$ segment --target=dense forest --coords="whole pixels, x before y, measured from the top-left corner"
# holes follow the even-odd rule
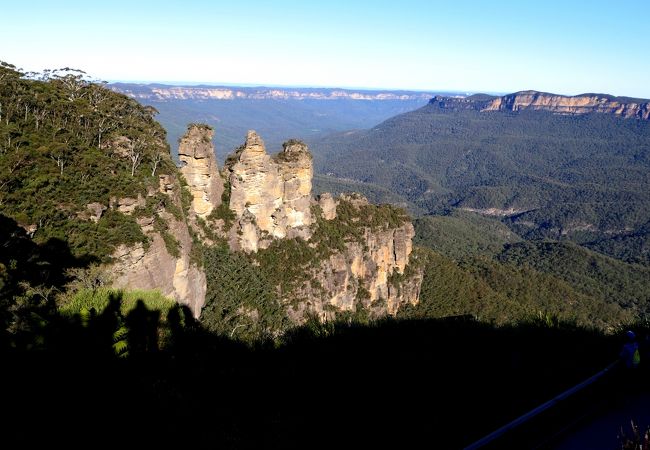
[[[76,257],[99,261],[105,260],[117,245],[147,241],[134,218],[105,207],[120,197],[136,197],[158,187],[159,175],[175,171],[165,139],[165,131],[154,119],[155,109],[141,106],[133,100],[104,88],[101,84],[90,82],[83,72],[68,69],[43,72],[39,74],[24,74],[4,62],[0,70],[0,214],[13,218],[40,244],[55,239],[66,241]],[[87,220],[93,213],[101,216],[97,221]],[[104,209],[96,213],[91,205]]]
[[[394,117],[369,130],[344,133],[313,142],[316,169],[334,179],[342,178],[384,187],[402,199],[431,214],[447,214],[454,209],[492,210],[491,214],[503,214],[505,223],[516,233],[526,239],[571,240],[603,253],[634,263],[648,264],[648,232],[650,197],[650,122],[601,114],[563,116],[541,111],[524,111],[516,113],[444,110],[430,104],[420,109]]]
[[[428,315],[471,314],[498,319],[499,308],[503,308],[502,316],[514,321],[518,317],[542,316],[557,317],[585,324],[598,324],[607,328],[617,323],[635,319],[645,319],[650,311],[650,269],[646,266],[627,263],[569,242],[523,240],[498,219],[457,210],[449,216],[426,216],[415,221],[416,233],[415,243],[434,252],[429,254],[432,268],[427,270],[420,305],[407,313],[411,315]],[[439,287],[430,292],[425,289],[430,284],[455,289],[463,285],[463,290],[447,293],[443,302]],[[447,279],[453,274],[459,279]]]

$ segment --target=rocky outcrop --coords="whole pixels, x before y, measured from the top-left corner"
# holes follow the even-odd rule
[[[230,236],[235,248],[254,252],[260,245],[264,247],[274,238],[308,237],[310,232],[309,227],[312,222],[310,204],[313,169],[312,160],[305,144],[298,141],[290,141],[285,144],[283,151],[274,158],[267,154],[263,141],[254,131],[249,131],[244,145],[228,158],[226,166],[230,188],[229,208],[236,214],[239,226]],[[253,221],[260,233],[252,234],[250,225]]]
[[[196,317],[200,315],[206,292],[206,277],[202,269],[191,263],[192,237],[202,237],[206,245],[211,245],[219,239],[226,239],[232,251],[242,251],[254,255],[278,240],[299,239],[301,244],[292,243],[287,248],[302,248],[313,258],[299,270],[304,270],[299,278],[307,281],[289,292],[278,292],[292,319],[299,323],[312,313],[322,318],[333,318],[337,313],[365,311],[374,316],[393,314],[404,304],[417,304],[422,277],[421,269],[410,263],[414,230],[403,211],[388,206],[376,207],[359,194],[341,195],[338,199],[324,193],[316,199],[311,198],[313,171],[312,158],[306,145],[298,140],[286,141],[281,152],[273,156],[267,153],[262,139],[253,131],[249,132],[243,145],[227,159],[224,168],[226,192],[215,163],[211,128],[191,125],[180,143],[181,171],[187,181],[187,189],[193,195],[188,217],[181,217],[181,187],[177,174],[163,174],[159,176],[158,188],[136,198],[112,198],[109,207],[134,217],[148,239],[148,245],[139,244],[132,248],[120,247],[113,256],[114,286],[135,289],[156,289],[190,307]]]
[[[221,203],[221,197],[224,189],[223,180],[219,173],[212,143],[213,131],[209,126],[193,124],[189,126],[187,131],[180,141],[178,153],[181,164],[180,170],[188,184],[192,197],[191,212],[202,218],[209,216],[213,209]]]
[[[281,228],[286,234],[286,230],[299,229],[312,225],[311,209],[310,207],[313,172],[312,157],[303,141],[291,140],[283,144],[283,151],[278,154],[274,160],[278,163],[282,186],[282,203],[280,209],[279,220],[282,224]]]
[[[333,317],[333,314],[343,311],[355,312],[361,308],[376,316],[396,313],[401,306],[418,303],[423,271],[413,263],[409,266],[412,249],[412,240],[415,234],[413,226],[409,221],[405,221],[398,226],[373,228],[369,226],[362,226],[360,238],[346,243],[344,249],[332,253],[311,272],[311,276],[318,288],[313,288],[311,282],[295,295],[305,300],[289,311],[293,321],[301,322],[307,314],[315,314],[323,318]],[[371,213],[374,208],[378,211],[380,207],[370,207],[366,199],[358,195],[353,197],[342,196],[339,200],[357,209],[360,215]],[[321,209],[323,219],[329,216],[333,220],[331,211],[326,212]],[[332,199],[328,194],[325,199]]]
[[[317,199],[318,206],[320,207],[322,216],[324,220],[332,220],[336,218],[336,211],[337,203],[333,197],[331,193],[324,193],[319,195]]]
[[[110,269],[114,287],[121,288],[151,290],[159,290],[163,295],[173,298],[179,303],[188,305],[195,317],[199,316],[205,300],[206,286],[206,278],[203,270],[191,262],[192,240],[188,225],[185,221],[167,211],[164,206],[158,206],[151,216],[141,214],[148,201],[140,195],[137,199],[128,198],[111,200],[111,207],[127,215],[139,214],[136,220],[149,241],[147,246],[140,244],[130,247],[120,245],[112,255],[114,262]],[[180,184],[173,175],[166,174],[159,177],[159,191],[148,192],[148,197],[153,197],[158,193],[167,195],[170,202],[180,209]],[[176,243],[176,251],[172,252],[165,240],[165,236]],[[166,224],[163,230],[154,225],[156,221]]]
[[[228,235],[228,241],[232,250],[254,253],[266,248],[275,240],[296,238],[306,241],[310,248],[319,248],[304,268],[307,281],[296,290],[279,292],[283,303],[293,305],[289,312],[294,321],[301,322],[309,314],[315,314],[323,318],[332,317],[337,312],[345,311],[354,312],[361,308],[369,310],[375,315],[394,314],[403,304],[418,302],[421,273],[414,269],[406,274],[412,248],[413,226],[402,211],[387,206],[381,207],[370,205],[365,197],[357,194],[343,194],[337,199],[325,192],[316,199],[311,198],[313,171],[312,158],[306,145],[293,139],[285,143],[281,152],[273,157],[267,154],[263,141],[254,131],[249,131],[245,144],[226,160],[225,166],[230,190],[229,205],[235,216],[234,224]],[[332,243],[322,242],[326,233],[333,233],[337,248],[328,248]],[[305,248],[304,253],[313,253]],[[313,217],[317,211],[320,217]]]
[[[146,199],[139,193],[137,198],[125,197],[123,198],[111,197],[109,203],[110,208],[115,209],[120,212],[124,214],[130,215],[139,207],[144,207],[146,204]]]
[[[76,214],[77,218],[83,220],[88,220],[93,222],[97,224],[107,209],[107,207],[101,203],[97,202],[93,202],[86,205],[86,209]]]
[[[556,114],[573,115],[592,113],[602,113],[611,114],[627,118],[633,118],[643,120],[650,120],[650,100],[616,97],[603,94],[584,94],[573,96],[565,96],[534,91],[523,91],[498,97],[480,94],[464,98],[436,96],[429,103],[442,109],[450,109],[455,110],[468,109],[480,111],[510,111],[515,112],[525,110],[536,110],[552,112]]]
[[[173,298],[180,303],[188,306],[196,318],[199,316],[205,299],[206,285],[205,273],[197,267],[191,265],[187,254],[183,254],[178,258],[170,255],[160,234],[152,232],[150,243],[146,251],[141,243],[133,247],[120,246],[112,256],[116,262],[113,268],[114,279],[112,284],[118,288],[153,290],[159,290],[163,295]],[[186,227],[182,223],[174,222],[171,226],[171,232],[179,238],[182,248],[192,244]]]

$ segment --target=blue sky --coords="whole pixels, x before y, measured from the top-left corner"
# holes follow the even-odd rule
[[[334,0],[324,1],[136,1],[113,0],[108,2],[34,0],[1,4],[0,59],[28,70],[69,66],[85,70],[95,77],[106,80],[172,81],[282,85],[321,86],[503,92],[532,89],[572,95],[584,92],[598,92],[650,98],[650,51],[647,41],[650,0],[479,1],[459,0],[441,2],[409,0],[377,1]]]

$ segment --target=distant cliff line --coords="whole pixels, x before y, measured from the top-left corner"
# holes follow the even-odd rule
[[[174,100],[233,100],[242,99],[263,100],[267,99],[280,100],[363,100],[382,101],[391,100],[396,101],[419,100],[427,101],[433,96],[434,92],[423,92],[392,90],[354,90],[334,88],[296,88],[262,87],[210,86],[177,86],[157,84],[137,84],[115,83],[108,86],[113,90],[122,93],[139,100],[155,100],[159,101]]]
[[[548,111],[556,114],[569,115],[578,115],[592,113],[606,113],[628,118],[634,118],[642,120],[650,120],[650,100],[590,93],[573,96],[566,96],[534,91],[522,91],[498,97],[485,94],[476,94],[465,98],[441,96],[435,96],[429,103],[442,109],[453,110],[474,110],[482,112],[491,111],[507,111],[514,112],[526,110]]]

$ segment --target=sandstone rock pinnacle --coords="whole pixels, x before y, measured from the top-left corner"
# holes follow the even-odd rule
[[[214,208],[220,205],[223,191],[223,180],[219,173],[212,143],[213,131],[209,126],[192,124],[180,141],[178,154],[180,160],[183,165],[180,170],[187,181],[192,195],[192,202],[191,209],[197,216],[204,218],[208,216]]]
[[[231,189],[229,207],[240,220],[248,213],[252,215],[261,234],[267,233],[270,238],[279,238],[299,236],[308,237],[310,232],[308,228],[312,221],[310,209],[311,187],[313,172],[312,158],[305,144],[295,140],[288,141],[284,146],[284,150],[275,157],[268,156],[262,138],[252,130],[247,133],[245,144],[228,158],[227,167]],[[254,251],[257,249],[257,244],[252,242],[239,242],[238,248]],[[239,233],[240,241],[252,238],[248,225],[246,233]]]

